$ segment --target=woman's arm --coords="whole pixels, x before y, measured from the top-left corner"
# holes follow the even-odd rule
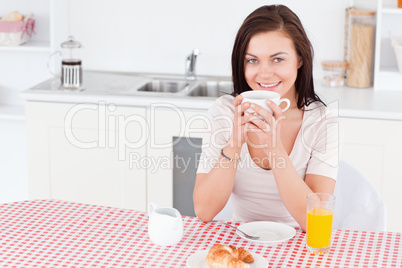
[[[198,217],[205,222],[209,222],[223,209],[227,202],[233,189],[237,167],[237,163],[230,161],[222,156],[220,156],[212,169],[209,173],[198,173],[196,179],[193,195],[193,199],[195,212]],[[242,97],[239,95],[234,99],[233,104],[235,108],[232,133],[228,142],[224,148],[224,154],[231,159],[239,159],[242,145],[245,143],[244,135],[245,131],[245,124],[251,115],[244,116],[244,111],[249,108],[249,103],[241,105]],[[216,148],[216,150],[220,150],[220,148]]]
[[[281,157],[281,162],[284,158],[284,162],[287,168],[274,167],[272,169],[278,189],[281,198],[289,212],[305,232],[306,230],[306,223],[307,203],[306,196],[311,193],[316,192],[333,194],[335,184],[335,180],[331,178],[313,174],[307,174],[304,181],[296,171],[286,152],[281,153],[277,152],[277,157]]]
[[[237,167],[237,163],[233,163],[221,156],[220,156],[216,164],[209,173],[198,173],[196,179],[193,195],[194,209],[198,218],[205,222],[211,221],[225,206],[231,194],[234,184]],[[241,148],[227,147],[224,150],[224,154],[233,159],[239,158]]]

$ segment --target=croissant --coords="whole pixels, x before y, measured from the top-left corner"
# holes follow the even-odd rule
[[[249,263],[255,262],[251,253],[246,250],[242,248],[237,248],[231,245],[228,246],[217,244],[212,246],[209,251],[206,258],[207,264],[212,268],[249,268],[248,262]]]

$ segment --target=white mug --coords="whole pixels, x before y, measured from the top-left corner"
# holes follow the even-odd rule
[[[273,112],[266,104],[266,100],[270,100],[279,106],[282,102],[286,102],[287,106],[286,107],[282,109],[282,112],[286,111],[290,106],[290,101],[286,98],[280,99],[280,94],[275,92],[270,91],[258,90],[248,91],[241,93],[241,94],[243,98],[242,103],[247,102],[256,104],[273,114]],[[253,109],[249,108],[244,112],[252,113],[253,114],[257,114]],[[260,115],[259,118],[263,119]]]
[[[148,234],[151,241],[155,244],[162,246],[170,246],[175,245],[180,242],[183,236],[183,227],[182,218],[180,212],[174,208],[164,207],[158,208],[156,204],[150,203],[148,207],[149,222],[148,223]]]

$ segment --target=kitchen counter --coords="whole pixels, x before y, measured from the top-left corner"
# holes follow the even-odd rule
[[[140,92],[132,89],[134,85],[142,85],[152,80],[152,75],[161,79],[166,78],[174,78],[183,80],[185,76],[171,75],[128,74],[96,72],[86,71],[83,76],[85,90],[80,91],[68,90],[63,90],[59,89],[60,83],[59,78],[50,79],[25,91],[20,94],[21,98],[28,101],[60,102],[63,103],[96,103],[100,102],[113,103],[117,105],[142,107],[146,107],[153,103],[168,103],[176,105],[181,108],[206,110],[212,105],[216,98],[210,97],[196,97],[184,96],[178,93]]]
[[[95,72],[85,72],[84,80],[87,84],[85,90],[81,91],[58,90],[59,79],[51,79],[21,93],[20,95],[24,100],[29,101],[59,102],[64,103],[96,103],[100,102],[113,103],[117,105],[129,106],[146,107],[153,103],[169,103],[185,109],[207,110],[214,102],[216,98],[212,97],[199,97],[181,96],[176,93],[164,93],[160,95],[153,92],[140,92],[130,91],[129,83],[145,83],[147,79],[143,77],[132,75]],[[375,91],[371,88],[357,88],[343,87],[335,88],[325,87],[321,85],[320,81],[316,81],[316,92],[323,100],[333,108],[339,108],[339,115],[343,117],[396,120],[402,120],[402,91]]]
[[[376,91],[371,88],[355,88],[345,87],[333,88],[316,85],[316,92],[326,104],[339,104],[339,115],[342,117],[363,118],[376,119],[402,120],[402,91],[384,91],[386,90]]]

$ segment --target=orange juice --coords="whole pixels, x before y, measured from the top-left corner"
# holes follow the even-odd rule
[[[330,246],[330,242],[332,226],[333,217],[333,213],[331,210],[323,208],[315,208],[308,211],[307,216],[307,245],[314,248],[324,248]]]

